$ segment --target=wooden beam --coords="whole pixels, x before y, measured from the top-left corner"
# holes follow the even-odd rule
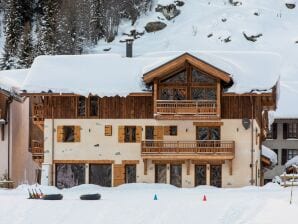
[[[230,176],[231,175],[233,174],[232,161],[233,160],[228,160],[229,172]]]
[[[206,127],[215,127],[222,126],[223,124],[223,122],[209,122],[204,121],[200,122],[193,122],[194,127],[195,126]]]
[[[217,115],[220,119],[221,115],[221,88],[220,81],[217,81],[217,109],[216,107],[217,111]]]
[[[157,82],[159,81],[155,80],[154,79],[154,83],[153,90],[154,90],[153,97],[153,105],[154,103],[153,108],[153,114],[156,115],[157,113],[157,105],[158,91],[158,87]]]
[[[156,159],[151,161],[153,162],[151,163],[156,164],[184,164],[185,162],[185,160],[172,160],[164,159],[158,160],[160,159]]]
[[[208,164],[215,165],[221,165],[225,163],[225,161],[223,160],[191,160],[191,163],[197,165],[204,165]]]
[[[125,165],[132,165],[139,164],[139,160],[122,160],[122,164]]]
[[[133,92],[135,93],[131,93],[127,96],[141,97],[142,96],[151,96],[154,94],[151,92],[141,92],[137,93],[139,92]]]
[[[86,164],[114,164],[115,161],[113,160],[54,160],[53,163],[71,164],[79,163]]]
[[[186,161],[187,171],[187,175],[190,175],[190,167],[191,163],[190,160],[188,160]]]
[[[146,159],[143,160],[144,164],[144,175],[147,175],[148,167],[148,160]]]

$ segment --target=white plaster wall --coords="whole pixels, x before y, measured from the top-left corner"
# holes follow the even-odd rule
[[[6,124],[5,126],[4,132],[4,137],[5,137],[4,141],[1,140],[1,136],[0,139],[0,179],[4,177],[2,176],[5,174],[7,174],[8,164],[8,128]],[[0,129],[0,137],[2,134],[1,131],[2,131],[1,126]]]
[[[154,166],[149,159],[148,168],[148,175],[143,175],[143,162],[141,156],[141,148],[140,143],[118,143],[118,126],[123,125],[134,125],[143,126],[142,139],[145,139],[145,125],[177,125],[178,129],[178,136],[164,136],[164,140],[196,140],[196,128],[193,124],[194,121],[165,120],[145,119],[129,119],[125,120],[109,119],[54,119],[56,120],[45,119],[45,164],[52,164],[52,160],[115,160],[115,164],[121,164],[123,160],[139,160],[140,162],[137,166],[137,182],[154,182]],[[223,181],[223,187],[236,187],[250,185],[251,174],[251,170],[249,166],[251,162],[251,129],[245,130],[242,126],[242,119],[236,119],[232,120],[221,120],[225,123],[221,128],[221,140],[235,140],[235,158],[233,161],[233,175],[229,175],[229,168],[227,163],[223,165],[222,175]],[[56,130],[58,125],[77,125],[81,126],[81,142],[77,143],[58,143]],[[192,164],[190,168],[190,175],[186,175],[186,165],[183,163],[182,171],[183,175],[182,184],[183,187],[194,187],[194,165]],[[259,168],[259,147],[256,142],[256,136],[255,129],[259,132],[259,128],[254,121],[254,163],[257,159]],[[104,136],[104,125],[112,125],[113,132],[112,136]],[[169,168],[167,181],[169,182]],[[254,179],[256,178],[255,169],[254,171]],[[54,156],[52,153],[52,148],[54,148]]]

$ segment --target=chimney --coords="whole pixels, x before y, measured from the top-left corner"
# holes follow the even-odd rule
[[[132,58],[133,56],[133,39],[127,39],[126,42],[126,57]]]

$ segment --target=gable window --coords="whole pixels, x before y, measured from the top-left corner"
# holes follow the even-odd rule
[[[73,142],[80,142],[80,126],[58,126],[57,129],[57,142],[66,142],[70,143]]]
[[[98,97],[96,96],[91,96],[89,100],[89,114],[90,116],[94,116],[94,117],[98,116]]]
[[[161,83],[174,83],[172,84],[186,83],[187,81],[187,74],[185,70],[183,71],[182,71],[165,79],[162,80]]]
[[[216,83],[216,80],[207,75],[206,75],[199,71],[195,69],[192,69],[192,80],[193,82],[202,83]]]
[[[80,96],[78,97],[77,110],[77,116],[80,117],[84,117],[86,114],[86,98],[84,96]]]
[[[199,140],[220,140],[220,128],[218,127],[196,127],[196,139]]]

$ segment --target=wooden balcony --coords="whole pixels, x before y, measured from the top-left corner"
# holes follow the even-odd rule
[[[145,159],[185,159],[208,160],[230,160],[234,159],[235,155],[235,145],[234,141],[222,141],[218,140],[204,141],[158,141],[151,140],[147,141],[142,141],[141,150],[141,156]]]
[[[213,117],[219,117],[219,111],[217,107],[217,103],[215,100],[213,101],[199,100],[201,101],[195,100],[157,100],[156,103],[156,115],[159,116],[177,115],[181,116],[185,115],[187,116],[192,115],[198,117],[208,118]]]

